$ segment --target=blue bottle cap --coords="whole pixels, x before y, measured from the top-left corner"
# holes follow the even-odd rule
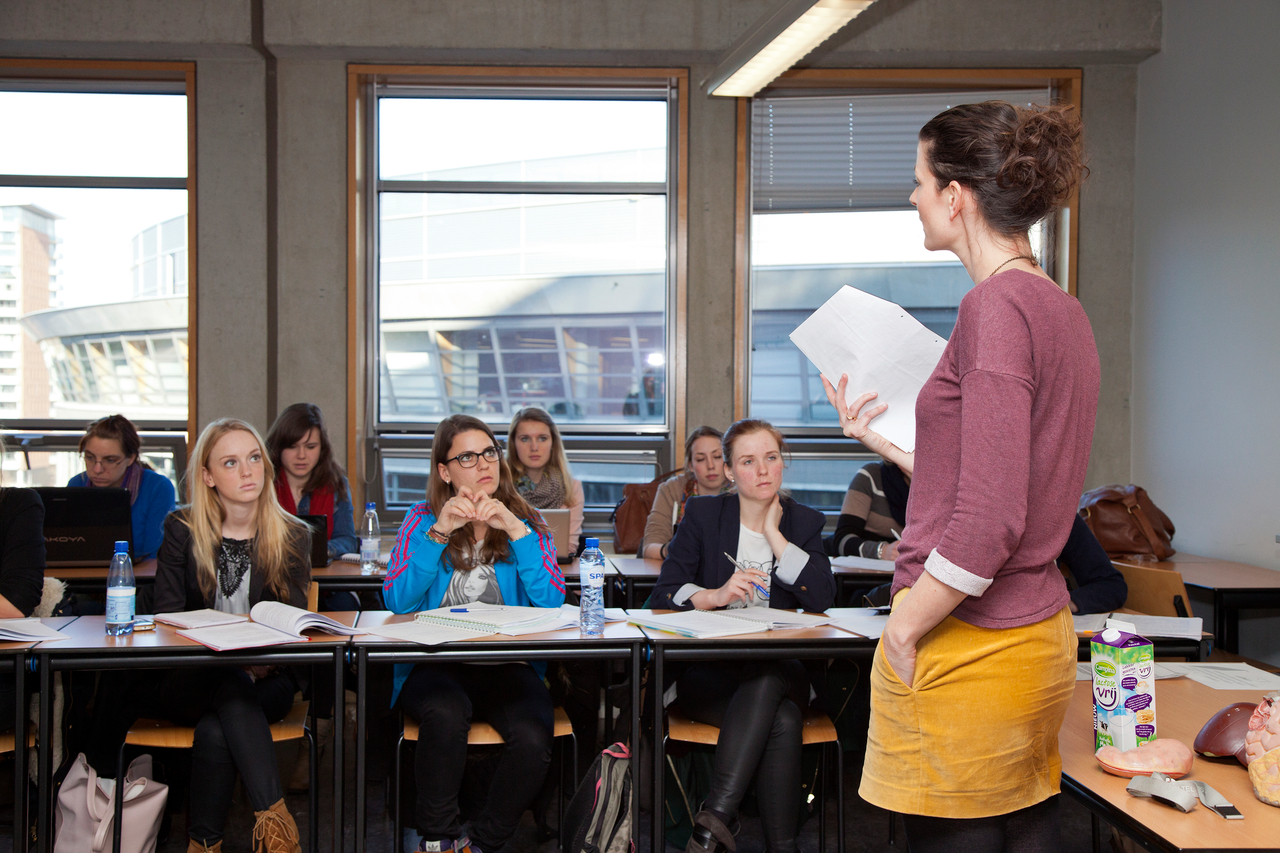
[[[376,502],[371,501],[366,503],[366,511],[371,510],[376,510]]]
[[[599,538],[586,538],[585,543],[585,547],[589,549],[594,548],[598,549],[599,545]]]
[[[114,553],[119,554],[128,552],[129,548],[129,541],[115,541]]]

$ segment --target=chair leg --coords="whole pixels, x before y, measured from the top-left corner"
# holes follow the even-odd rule
[[[818,770],[815,780],[815,786],[821,792],[818,798],[819,818],[818,828],[819,832],[819,849],[822,853],[826,853],[826,818],[825,811],[827,795],[827,787],[826,774],[828,770],[827,751],[829,744],[823,744],[818,766]]]
[[[843,769],[843,749],[838,739],[835,741],[837,784],[837,818],[836,822],[837,840],[837,853],[845,853],[845,839],[844,816],[845,805]]]
[[[401,850],[403,843],[401,839],[402,831],[401,796],[402,762],[402,752],[405,741],[403,732],[397,742],[394,758],[394,777],[393,788],[394,792],[393,825],[393,849],[397,851]]]
[[[318,747],[313,728],[304,728],[304,733],[308,743],[309,755],[309,837],[309,850],[313,853],[318,853],[319,818],[318,811]],[[314,715],[312,719],[314,725]]]

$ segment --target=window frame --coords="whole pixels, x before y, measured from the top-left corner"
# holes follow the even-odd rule
[[[665,424],[565,424],[561,430],[570,459],[594,452],[625,455],[636,460],[655,460],[655,474],[672,466],[685,434],[687,371],[688,110],[690,88],[687,68],[510,67],[379,65],[348,64],[348,379],[348,456],[354,500],[375,500],[381,511],[387,510],[382,480],[382,451],[429,446],[437,422],[381,423],[375,371],[380,371],[378,304],[378,193],[381,182],[376,172],[377,129],[377,87],[395,85],[409,91],[461,87],[485,88],[489,94],[595,90],[604,95],[610,91],[663,86],[669,89],[667,208],[666,311],[667,391]],[[608,515],[604,508],[588,509],[587,527],[601,527]],[[442,182],[430,182],[439,190]]]
[[[1081,108],[1082,69],[1060,68],[1052,69],[804,69],[787,71],[759,95],[802,90],[807,94],[833,94],[894,90],[951,89],[1002,89],[1046,86],[1057,99]],[[734,419],[747,417],[751,386],[752,272],[751,248],[752,194],[751,129],[752,98],[737,98],[737,112],[734,273],[735,314],[734,319]],[[1057,217],[1050,237],[1054,279],[1069,294],[1075,297],[1078,261],[1079,193],[1077,189]],[[788,437],[830,438],[840,435],[839,427],[795,427],[784,430]],[[858,443],[858,453],[866,450]]]
[[[47,188],[122,189],[178,189],[187,192],[186,216],[187,246],[187,416],[185,421],[135,420],[146,446],[172,450],[179,483],[185,475],[188,437],[196,433],[198,400],[198,325],[197,226],[196,63],[92,60],[61,60],[0,58],[0,79],[7,81],[29,80],[33,85],[45,84],[54,89],[86,93],[169,94],[182,93],[186,99],[187,137],[187,171],[186,178],[0,175],[0,185]],[[77,443],[85,423],[77,418],[5,419],[4,434],[37,446],[62,448],[72,432]]]

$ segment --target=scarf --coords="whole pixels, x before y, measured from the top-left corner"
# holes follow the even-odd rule
[[[332,538],[333,532],[333,520],[335,505],[334,492],[330,487],[326,486],[315,490],[310,494],[309,514],[326,516],[327,525],[327,538]],[[282,474],[275,481],[275,488],[278,501],[283,509],[292,515],[298,515],[298,511],[286,476]]]
[[[544,470],[543,476],[540,482],[535,485],[527,475],[520,476],[515,483],[518,493],[536,509],[557,509],[565,506],[565,491],[564,482],[560,475],[553,472]]]
[[[143,467],[140,462],[136,461],[126,468],[121,486],[129,491],[131,506],[135,504],[139,496],[141,482],[143,474]],[[86,474],[84,478],[87,487],[95,487]]]

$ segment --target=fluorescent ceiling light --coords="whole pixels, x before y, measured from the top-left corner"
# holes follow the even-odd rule
[[[727,58],[718,65],[707,86],[709,95],[728,97],[751,97],[791,67],[872,4],[873,0],[791,0],[759,24],[733,48]]]

